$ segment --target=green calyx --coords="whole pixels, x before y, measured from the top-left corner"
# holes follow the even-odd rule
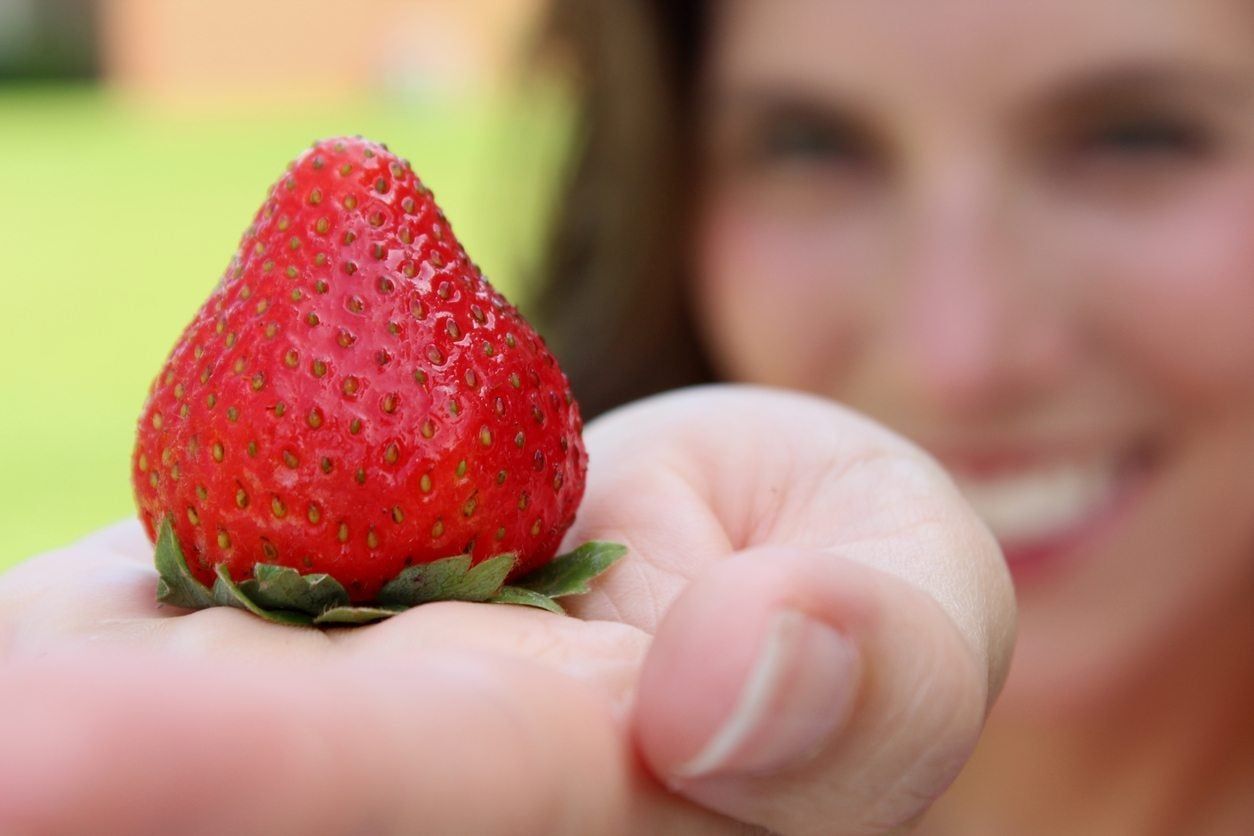
[[[497,555],[472,565],[470,555],[458,555],[408,567],[382,587],[376,601],[368,605],[353,605],[344,586],[326,573],[303,574],[289,567],[257,563],[252,578],[234,581],[224,565],[216,566],[216,579],[212,589],[207,588],[191,573],[168,516],[159,526],[154,559],[158,572],[157,601],[189,609],[223,606],[239,607],[273,623],[308,626],[340,626],[364,624],[380,621],[423,603],[449,600],[530,606],[561,614],[565,611],[555,599],[589,592],[589,582],[612,566],[628,550],[619,544],[591,541],[555,559],[508,586],[504,583],[518,559],[513,552]]]

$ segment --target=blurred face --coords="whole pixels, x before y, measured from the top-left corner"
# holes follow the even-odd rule
[[[718,4],[708,52],[701,134],[704,186],[698,229],[697,288],[706,339],[727,377],[821,392],[862,410],[917,441],[944,462],[1002,543],[1020,591],[1020,639],[1007,700],[1086,701],[1129,684],[1177,641],[1204,639],[1211,617],[1254,604],[1254,6],[1241,0],[978,0],[871,2],[725,0]]]

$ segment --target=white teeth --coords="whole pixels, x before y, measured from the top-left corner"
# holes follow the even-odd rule
[[[1113,459],[1094,463],[1055,465],[1005,476],[985,478],[957,477],[957,483],[972,506],[1002,543],[1038,540],[1065,531],[1081,522],[1111,498],[1117,487],[1117,468]]]

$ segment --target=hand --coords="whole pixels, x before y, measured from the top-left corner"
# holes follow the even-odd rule
[[[916,449],[867,421],[818,399],[741,386],[683,391],[637,404],[594,423],[586,432],[592,462],[587,497],[567,542],[613,538],[632,552],[571,608],[576,620],[522,608],[452,603],[426,605],[369,628],[320,632],[278,627],[225,607],[188,614],[154,605],[151,549],[134,524],[118,527],[0,576],[0,649],[7,660],[0,687],[0,832],[163,832],[304,833],[737,833],[749,822],[783,833],[880,833],[917,817],[958,773],[1008,666],[1014,602],[997,548],[940,470]]]

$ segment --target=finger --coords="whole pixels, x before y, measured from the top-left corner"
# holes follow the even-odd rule
[[[680,596],[662,623],[644,667],[635,719],[637,736],[648,765],[680,793],[718,811],[787,834],[877,834],[915,818],[951,782],[975,745],[990,698],[990,683],[1000,680],[1008,652],[989,631],[962,629],[944,606],[912,583],[857,561],[794,547],[760,547],[732,557],[710,568]]]
[[[79,543],[31,558],[0,575],[0,651],[15,652],[50,639],[82,633],[85,627],[109,628],[128,623],[142,625],[159,617],[176,615],[185,611],[156,603],[157,576],[149,545],[147,560],[141,561],[133,556],[135,529],[128,523],[95,533]]]
[[[595,693],[540,667],[487,655],[423,653],[400,665],[357,664],[321,670],[219,664],[209,667],[155,656],[55,657],[9,665],[0,675],[0,827],[2,833],[80,834],[236,834],[545,833],[596,834],[621,832],[623,822],[640,822],[652,832],[728,833],[727,822],[669,799],[643,782],[622,734]]]
[[[153,546],[137,517],[133,517],[118,521],[95,531],[82,538],[76,545],[80,548],[106,552],[150,567],[153,562]]]
[[[959,627],[976,631],[1013,626],[1013,595],[1005,566],[991,539],[942,469],[916,447],[865,418],[822,398],[744,385],[699,387],[657,396],[614,411],[589,425],[586,436],[592,461],[585,498],[565,545],[598,538],[628,545],[630,556],[597,582],[592,594],[573,600],[572,611],[585,618],[616,618],[653,633],[669,605],[701,570],[733,552],[760,545],[784,544],[841,554],[898,575],[931,594],[956,617],[965,612],[973,617]],[[926,551],[927,539],[956,536],[974,545]],[[985,620],[979,607],[998,610]]]
[[[424,649],[509,655],[535,661],[596,688],[620,720],[628,717],[641,666],[652,637],[630,625],[605,621],[587,621],[559,616],[531,607],[487,605],[459,602],[442,602],[419,606],[401,616],[374,625],[368,630],[351,629],[337,630],[332,634],[339,649],[357,659],[399,659]]]
[[[33,559],[26,567],[0,579],[0,652],[13,657],[39,655],[63,644],[68,638],[133,649],[162,649],[184,657],[265,660],[300,652],[327,658],[336,648],[359,658],[403,658],[417,649],[487,651],[531,659],[598,687],[625,716],[650,636],[635,627],[608,621],[585,622],[524,607],[445,603],[425,606],[367,629],[296,630],[269,624],[232,607],[193,612],[156,604],[156,572],[149,563],[136,563],[128,554],[136,539],[147,541],[137,523],[129,522],[98,531],[74,546]]]

